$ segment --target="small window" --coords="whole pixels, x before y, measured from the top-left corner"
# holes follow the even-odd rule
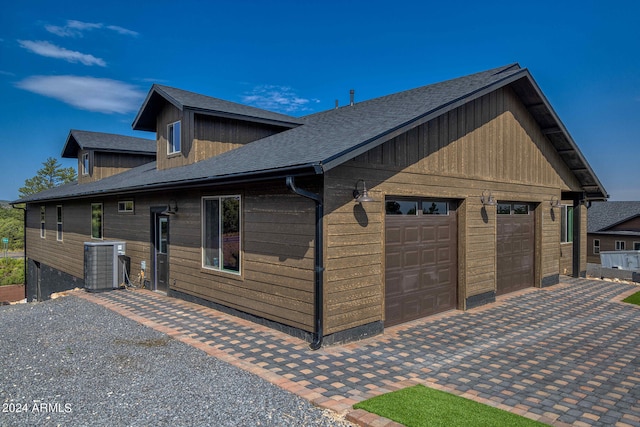
[[[121,213],[133,213],[134,211],[134,203],[131,199],[126,201],[119,201],[118,204],[118,212]]]
[[[423,200],[422,203],[422,211],[423,215],[448,215],[448,203],[440,201],[433,201]]]
[[[593,242],[593,253],[595,254],[599,254],[600,252],[600,240],[598,239],[594,239]]]
[[[514,215],[528,215],[529,213],[529,206],[526,204],[513,204],[513,211]]]
[[[640,251],[640,242],[633,242],[633,250],[636,251]]]
[[[40,210],[40,237],[45,239],[46,235],[46,229],[45,225],[46,217],[46,207],[41,205]]]
[[[93,239],[103,239],[103,206],[101,203],[91,204],[91,235]]]
[[[240,274],[241,262],[241,202],[239,194],[234,196],[214,197],[203,197],[202,202],[202,264],[204,268]]]
[[[625,241],[615,241],[615,250],[618,251],[624,251],[626,247]]]
[[[168,144],[167,153],[170,154],[179,153],[181,150],[181,130],[180,121],[178,121],[168,125],[167,134],[167,138]]]
[[[386,215],[398,215],[413,216],[417,215],[418,211],[418,202],[416,201],[390,200],[387,200],[385,205],[386,207]]]
[[[82,175],[89,175],[90,172],[89,167],[89,153],[84,153],[82,156],[82,163],[81,161],[82,172],[81,170]]]
[[[497,214],[504,215],[510,215],[511,213],[511,204],[505,203],[499,203],[497,206]]]
[[[573,240],[573,213],[574,207],[566,205],[562,205],[561,208],[560,218],[561,220],[561,243],[571,243]]]
[[[63,241],[63,208],[60,204],[57,207],[57,241]]]

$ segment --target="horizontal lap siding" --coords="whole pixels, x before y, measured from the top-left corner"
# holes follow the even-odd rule
[[[328,172],[325,180],[327,212],[325,221],[328,235],[326,261],[327,333],[383,319],[384,271],[384,201],[386,196],[417,196],[454,199],[463,202],[458,209],[459,223],[459,281],[461,301],[467,297],[496,290],[496,208],[482,209],[480,198],[484,190],[490,190],[497,200],[538,202],[538,211],[532,213],[540,223],[540,266],[537,277],[558,274],[560,221],[557,212],[552,216],[549,206],[551,196],[559,197],[562,190],[577,189],[579,185],[530,115],[511,90],[506,88],[489,94],[417,127]],[[371,195],[377,202],[358,204],[353,202],[352,191],[358,179],[365,179]]]
[[[170,277],[169,282],[172,289],[208,300],[261,317],[308,331],[312,331],[314,244],[314,203],[302,197],[287,193],[283,182],[272,189],[267,185],[245,190],[230,190],[222,192],[192,192],[187,195],[182,194],[178,214],[170,217]],[[216,196],[227,194],[242,194],[242,276],[205,269],[201,267],[201,224],[200,220],[201,196]]]

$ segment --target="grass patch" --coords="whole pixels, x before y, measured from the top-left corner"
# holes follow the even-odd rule
[[[0,258],[0,286],[18,284],[24,284],[24,259]]]
[[[640,305],[640,292],[637,292],[622,300],[624,301],[623,302],[629,303],[631,304]]]
[[[486,426],[490,427],[545,426],[544,424],[486,405],[451,394],[419,385],[400,390],[375,397],[356,404],[354,408],[368,411],[400,423],[408,427],[429,426],[444,426],[449,427],[462,426],[467,427]]]

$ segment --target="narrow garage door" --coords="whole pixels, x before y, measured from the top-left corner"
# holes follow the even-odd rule
[[[534,216],[529,204],[521,203],[499,203],[497,209],[497,296],[529,287],[534,286],[534,253],[535,245]]]
[[[455,308],[457,288],[457,223],[454,203],[448,201],[420,199],[388,199],[386,203],[385,246],[385,326],[390,326]]]

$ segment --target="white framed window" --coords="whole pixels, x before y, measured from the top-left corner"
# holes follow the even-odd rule
[[[96,239],[103,240],[103,207],[102,203],[92,203],[91,206],[91,238]]]
[[[625,241],[615,241],[615,250],[618,251],[624,251],[626,247],[626,245]]]
[[[180,121],[176,121],[176,122],[169,124],[167,128],[167,154],[172,154],[181,152],[181,125]]]
[[[89,153],[85,153],[82,155],[81,168],[81,173],[84,177],[85,176],[90,174]]]
[[[237,195],[226,196],[202,197],[202,268],[237,274],[241,274],[241,243],[242,239],[241,214],[241,197]]]
[[[133,213],[134,211],[134,204],[133,200],[126,200],[124,201],[119,201],[118,204],[118,212],[121,213]]]
[[[633,250],[638,251],[640,251],[640,242],[633,242]]]
[[[566,205],[562,205],[560,214],[561,224],[561,243],[571,243],[573,240],[573,234],[574,230],[573,223],[573,213],[574,207]]]
[[[57,235],[56,237],[57,241],[63,241],[63,209],[62,205],[57,205],[56,209],[57,217]]]
[[[593,242],[593,254],[599,254],[600,252],[600,239],[594,239]]]
[[[46,238],[46,207],[41,205],[40,210],[40,237],[42,238]]]

